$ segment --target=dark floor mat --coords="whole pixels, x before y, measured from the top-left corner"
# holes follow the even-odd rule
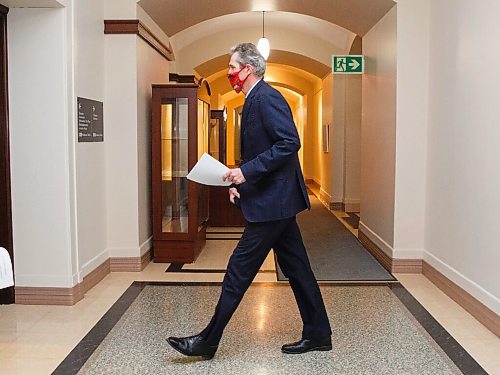
[[[318,281],[392,281],[396,280],[361,244],[353,234],[330,212],[325,208],[317,198],[310,196],[312,206],[311,210],[300,213],[297,218],[313,270]],[[277,263],[278,280],[287,280]]]

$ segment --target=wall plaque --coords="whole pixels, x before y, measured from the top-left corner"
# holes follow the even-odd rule
[[[103,142],[103,103],[101,102],[89,99],[79,97],[77,98],[78,118],[78,142]]]

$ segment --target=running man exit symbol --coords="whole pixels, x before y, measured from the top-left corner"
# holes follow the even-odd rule
[[[332,72],[335,74],[362,74],[364,71],[364,60],[363,55],[332,55]]]

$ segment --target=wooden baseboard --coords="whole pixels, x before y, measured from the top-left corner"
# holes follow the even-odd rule
[[[141,256],[141,271],[151,262],[153,258],[152,253],[153,253],[153,249],[151,248],[150,250],[145,253]]]
[[[15,300],[16,304],[35,305],[63,305],[72,306],[84,298],[84,294],[100,282],[104,277],[110,273],[110,261],[108,259],[83,278],[83,281],[71,288],[27,287],[15,287]]]
[[[392,273],[413,273],[418,274],[422,273],[422,265],[423,261],[420,259],[392,259]]]
[[[345,203],[345,212],[360,212],[360,203]]]
[[[96,285],[110,273],[110,260],[108,259],[82,279],[84,280],[81,282],[83,295],[86,293]]]
[[[337,211],[343,211],[345,210],[345,206],[343,202],[332,202],[330,201],[331,197],[327,193],[320,189],[319,196],[315,194],[317,197],[323,204],[327,209]]]
[[[392,272],[392,258],[390,257],[383,251],[359,228],[358,235],[358,239],[361,243],[381,264],[384,268],[390,272]]]
[[[381,249],[364,233],[361,228],[358,232],[358,239],[363,245],[382,265],[385,269],[392,273],[415,273],[419,274],[422,273],[422,259],[393,259],[388,255]]]
[[[423,261],[422,274],[428,278],[432,282],[447,295],[467,311],[475,318],[498,337],[500,337],[500,316],[494,312],[474,297],[453,282],[425,261]]]
[[[83,298],[83,293],[81,284],[78,284],[72,288],[28,287],[15,287],[15,304],[34,305],[64,305],[71,306],[75,304]]]
[[[320,188],[319,194],[320,195],[316,197],[325,205],[327,209],[330,209],[329,203],[331,198],[325,191]]]
[[[305,179],[306,184],[314,187],[319,189],[321,188],[320,184],[313,179]]]
[[[148,265],[151,260],[151,252],[149,251],[140,257],[120,258],[109,258],[99,266],[83,278],[83,281],[71,288],[30,287],[15,287],[15,303],[27,305],[64,305],[71,306],[83,299],[85,294],[102,280],[111,272],[140,272]]]
[[[140,257],[118,257],[110,258],[110,266],[111,272],[140,272],[148,265],[152,258],[150,250],[148,251]]]
[[[345,212],[345,204],[342,202],[330,202],[329,205],[329,209],[332,210],[337,211],[341,211]]]
[[[360,212],[360,203],[331,202],[332,197],[328,194],[325,191],[321,190],[321,185],[313,179],[306,179],[305,181],[307,185],[313,193],[324,205],[327,209],[335,211],[354,212]]]

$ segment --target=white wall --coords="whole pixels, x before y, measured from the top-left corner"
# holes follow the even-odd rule
[[[107,224],[107,240],[109,255],[113,257],[139,257],[151,248],[150,238],[152,233],[150,199],[150,155],[151,83],[168,83],[169,63],[145,42],[135,35],[105,35],[105,96],[107,103],[105,110],[105,116],[108,120],[106,148]],[[119,18],[138,18],[168,46],[169,42],[165,34],[160,32],[158,27],[144,11],[134,3],[133,10],[129,0],[127,6],[132,15],[117,13]],[[105,5],[106,18],[113,18],[114,12],[120,8],[120,3]]]
[[[333,201],[333,125],[334,119],[333,115],[334,105],[334,87],[333,76],[330,72],[322,81],[321,102],[318,125],[318,138],[319,142],[317,143],[319,158],[321,197],[329,203]],[[327,124],[330,125],[329,152],[323,152],[323,126]]]
[[[427,139],[429,67],[429,22],[428,18],[429,10],[429,0],[416,1],[412,0],[403,0],[397,4],[398,23],[397,28],[397,69],[398,73],[397,88],[396,168],[395,175],[394,239],[392,255],[396,258],[421,259],[424,245],[424,233],[426,186]]]
[[[344,200],[346,211],[359,211],[360,207],[361,181],[361,131],[362,93],[362,76],[358,75],[348,75],[346,79],[345,129],[345,149],[344,172]]]
[[[328,153],[321,152],[322,169],[321,186],[323,197],[330,203],[345,204],[345,209],[358,211],[360,199],[360,150],[361,108],[361,75],[346,75],[329,73],[323,80],[322,97],[322,125],[330,124],[330,149]],[[322,149],[322,141],[316,146]],[[357,43],[360,49],[360,39]]]
[[[344,203],[345,169],[345,140],[346,120],[345,116],[346,96],[346,75],[333,75],[333,119],[331,125],[331,145],[332,163],[329,167],[332,181],[331,185],[333,190],[330,193],[332,197],[332,202],[340,203]]]
[[[496,47],[500,28],[496,15],[500,13],[500,3],[493,0],[480,2],[443,0],[438,2],[409,0],[399,0],[398,5],[398,45],[397,148],[395,193],[394,258],[421,258],[497,313],[500,313],[498,270],[500,262],[500,221],[497,209],[500,205],[500,175],[496,173],[500,140],[498,121],[500,117],[499,100],[500,75],[488,73],[488,68],[500,65],[500,53]]]
[[[309,137],[314,146],[313,155],[313,178],[320,186],[321,199],[329,203],[339,203],[343,202],[344,194],[344,158],[345,136],[345,77],[330,73],[322,79],[319,89],[314,96],[314,126]],[[329,147],[328,153],[323,151],[323,125],[329,125],[329,137],[328,141]]]
[[[108,258],[106,238],[106,168],[105,145],[108,139],[107,128],[107,119],[105,115],[103,120],[104,132],[104,142],[86,142],[78,143],[76,138],[76,175],[77,197],[78,247],[79,264],[82,269],[82,276],[85,276]],[[104,12],[103,0],[91,0],[84,2],[74,1],[74,20],[75,28],[74,39],[75,97],[72,99],[75,103],[78,97],[104,102],[104,108],[108,105],[104,99],[104,36],[103,32]]]
[[[139,243],[142,247],[141,254],[150,249],[147,243],[152,234],[151,219],[151,176],[150,172],[151,166],[151,97],[152,92],[151,85],[154,83],[168,83],[169,67],[168,61],[141,39],[137,39],[137,121],[138,193]]]
[[[309,132],[313,135],[309,138],[315,146],[305,155],[311,157],[312,162],[307,164],[307,157],[306,159],[306,165],[309,165],[309,168],[306,168],[306,171],[310,170],[309,174],[309,178],[312,178],[317,184],[321,185],[321,171],[322,143],[321,144],[322,137],[322,97],[322,90],[323,82],[318,82],[314,87],[313,91],[314,93],[312,97],[313,106],[312,115],[313,121]]]
[[[73,113],[68,102],[68,93],[72,91],[71,73],[67,67],[68,56],[67,9],[10,9],[8,22],[10,127],[12,201],[16,286],[73,287],[79,277],[75,268],[76,246],[72,233],[74,233],[73,178],[74,133],[70,125]]]
[[[106,105],[104,109],[104,115],[107,120],[106,137],[106,181],[107,241],[110,257],[134,257],[139,256],[138,230],[138,213],[137,136],[137,107],[130,103],[137,103],[137,72],[136,67],[137,43],[135,35],[105,35],[105,91]]]
[[[313,171],[314,167],[314,153],[316,147],[314,143],[314,133],[316,128],[314,124],[314,114],[315,110],[314,105],[314,92],[311,88],[310,93],[304,96],[305,100],[305,106],[306,120],[304,130],[304,144],[302,145],[303,151],[303,173],[306,180],[314,179],[314,175]]]
[[[169,62],[140,38],[137,38],[137,118],[138,182],[138,194],[139,242],[141,255],[151,248],[152,229],[151,218],[151,126],[151,114],[152,84],[157,83],[169,83]],[[151,30],[167,45],[169,44],[168,37],[161,29],[141,7],[137,5],[137,14],[139,19]]]
[[[468,1],[443,0],[430,3],[430,12],[429,87],[429,113],[426,210],[425,217],[425,248],[424,259],[500,315],[500,286],[498,270],[500,263],[500,177],[498,164],[500,145],[500,93],[500,76],[497,71],[500,64],[500,51],[498,47],[500,3],[496,0]]]
[[[137,19],[137,0],[103,0],[105,18],[110,20],[115,19]]]
[[[362,117],[361,140],[361,219],[360,230],[367,231],[392,247],[394,226],[394,184],[395,152],[396,106],[396,7],[394,7],[363,37],[363,52],[365,56],[365,73],[362,79]]]
[[[294,120],[298,130],[301,141],[301,147],[298,153],[300,162],[303,170],[304,168],[304,150],[305,140],[307,128],[307,115],[308,117],[307,108],[307,96],[300,96],[300,103],[294,112],[295,116]]]
[[[362,75],[346,75],[345,110],[345,141],[344,182],[344,202],[346,211],[359,211],[360,207],[361,175],[361,123],[362,101]],[[349,54],[362,54],[362,42],[359,36],[353,42]]]

